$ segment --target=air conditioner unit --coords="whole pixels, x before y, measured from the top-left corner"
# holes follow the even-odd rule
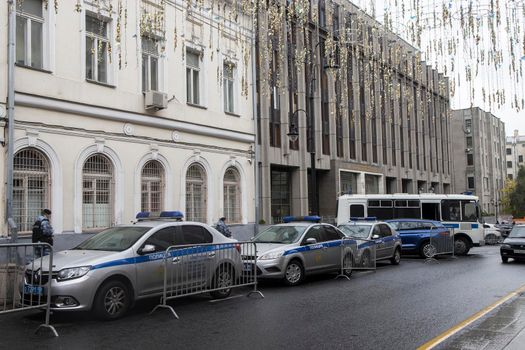
[[[146,91],[145,94],[145,109],[153,109],[158,110],[167,108],[168,101],[168,97],[166,93],[155,91]]]

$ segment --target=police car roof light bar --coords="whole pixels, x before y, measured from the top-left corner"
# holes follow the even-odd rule
[[[287,216],[282,218],[284,223],[297,222],[313,222],[318,223],[321,221],[321,217],[319,216]]]
[[[142,211],[138,213],[137,212],[136,219],[141,219],[148,218],[150,216],[150,212],[144,211]]]
[[[350,217],[350,221],[377,221],[377,217]]]
[[[181,211],[163,211],[160,213],[160,217],[162,218],[166,218],[181,219],[185,217]]]
[[[136,216],[137,221],[154,220],[162,220],[173,219],[179,221],[181,221],[184,217],[183,213],[180,211],[169,211],[155,212],[141,211],[143,212],[139,212]]]

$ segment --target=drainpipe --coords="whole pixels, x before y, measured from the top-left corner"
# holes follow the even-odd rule
[[[255,164],[254,168],[255,188],[255,215],[254,236],[258,234],[259,230],[260,210],[260,181],[259,170],[260,148],[258,141],[258,125],[257,104],[256,73],[256,33],[255,18],[252,18],[252,33],[251,37],[252,55],[251,63],[252,67],[252,109],[254,124],[254,143],[255,157],[254,162]],[[258,12],[256,12],[254,16],[258,16]],[[258,17],[257,22],[258,24]]]
[[[7,86],[8,90],[7,101],[8,131],[7,179],[7,192],[6,215],[9,227],[11,231],[11,237],[13,242],[17,242],[17,228],[13,216],[13,180],[14,146],[14,96],[15,98],[14,84],[15,52],[16,7],[16,0],[8,0],[8,69],[8,81]]]

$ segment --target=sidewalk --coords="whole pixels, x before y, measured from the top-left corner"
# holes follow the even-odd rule
[[[436,347],[436,349],[459,350],[483,349],[492,350],[520,350],[525,349],[525,292],[517,297],[504,304],[458,334]]]

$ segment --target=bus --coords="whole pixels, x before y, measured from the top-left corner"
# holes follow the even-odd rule
[[[484,231],[483,226],[480,222],[480,210],[477,197],[472,195],[460,194],[396,194],[352,195],[346,194],[339,197],[337,205],[337,225],[346,223],[353,217],[375,217],[380,220],[398,219],[402,218],[435,220],[442,222],[444,226],[454,229],[454,252],[459,255],[466,255],[473,246],[484,245]]]

